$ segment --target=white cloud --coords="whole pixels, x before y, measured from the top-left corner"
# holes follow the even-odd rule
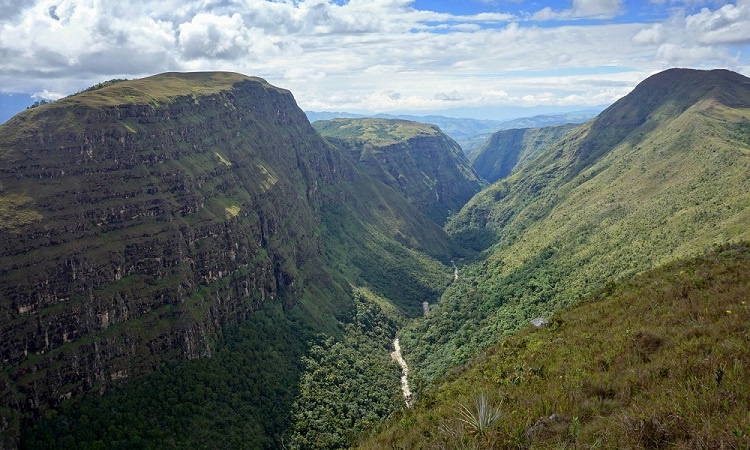
[[[45,89],[43,91],[32,94],[31,97],[36,100],[48,100],[46,101],[57,100],[66,96],[64,94],[55,92],[51,92]]]
[[[732,57],[726,50],[722,50],[714,47],[704,46],[697,46],[674,44],[670,43],[659,46],[655,56],[655,60],[662,62],[669,66],[694,67],[699,65],[712,64],[719,67],[734,66],[737,64],[736,58]]]
[[[201,14],[196,15],[190,22],[179,25],[179,43],[182,56],[187,59],[206,58],[231,59],[247,55],[250,43],[247,35],[248,31],[240,14],[236,13],[230,17],[225,15]]]
[[[450,92],[440,92],[433,97],[437,100],[454,102],[452,101],[460,101],[465,98],[456,90],[454,90]]]
[[[737,6],[730,4],[722,7],[716,11],[712,11],[707,8],[703,8],[699,13],[686,18],[687,30],[698,37],[699,41],[706,44],[743,44],[750,43],[750,5],[745,5]]]
[[[325,72],[318,70],[295,67],[291,68],[284,73],[284,78],[290,82],[301,83],[309,83],[318,81],[322,80],[326,76]]]
[[[622,11],[622,0],[573,0],[571,9],[563,10],[554,10],[550,7],[546,7],[538,11],[532,15],[532,20],[544,21],[548,20],[565,19],[596,18],[600,18],[605,19],[614,17]]]
[[[637,45],[657,45],[663,42],[664,38],[664,26],[661,24],[653,24],[639,30],[632,38],[633,43]]]
[[[0,84],[5,92],[70,93],[110,78],[131,78],[171,70],[229,70],[262,77],[293,92],[302,108],[320,110],[416,110],[499,105],[600,105],[616,100],[649,74],[673,66],[744,68],[748,55],[728,46],[747,44],[749,0],[730,5],[710,6],[689,16],[685,8],[673,8],[670,18],[656,23],[609,23],[571,22],[564,26],[536,26],[525,18],[500,12],[460,15],[416,10],[414,0],[272,0],[134,0],[126,3],[95,0],[35,0],[29,3],[0,0]],[[536,18],[564,19],[613,17],[623,12],[622,0],[575,0],[567,10],[541,9]],[[494,3],[493,11],[502,8],[506,1]]]

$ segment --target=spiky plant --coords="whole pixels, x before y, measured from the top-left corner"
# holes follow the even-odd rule
[[[482,437],[499,421],[502,416],[500,409],[490,404],[487,394],[483,392],[475,399],[473,408],[464,404],[460,404],[459,413],[459,421],[463,423],[466,430],[469,434]]]

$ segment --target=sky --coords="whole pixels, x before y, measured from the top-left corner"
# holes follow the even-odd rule
[[[112,78],[137,78],[167,71],[227,70],[264,78],[275,85],[291,90],[303,110],[326,111],[411,113],[490,118],[510,109],[521,111],[581,110],[611,104],[651,74],[672,67],[727,68],[750,76],[750,0],[725,1],[699,0],[583,0],[561,1],[506,0],[129,0],[0,0],[0,100],[6,108],[22,99],[53,100]]]

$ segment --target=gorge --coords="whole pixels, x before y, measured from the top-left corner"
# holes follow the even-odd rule
[[[746,328],[750,199],[750,80],[732,71],[673,69],[650,77],[585,125],[499,134],[489,141],[480,162],[498,180],[483,180],[455,142],[436,127],[404,120],[340,119],[309,123],[290,92],[253,77],[228,72],[166,73],[138,80],[118,80],[18,114],[0,127],[0,448],[160,447],[345,448],[571,445],[645,445],[748,444],[746,372],[750,366]],[[701,429],[688,407],[654,394],[666,386],[704,408],[710,429]],[[471,423],[472,410],[481,406],[506,418],[483,430]],[[583,355],[576,373],[561,370],[578,356]],[[690,366],[670,363],[669,354],[679,354]],[[537,330],[528,321],[541,316],[548,324]],[[610,373],[624,370],[633,375],[614,379]],[[623,356],[607,353],[609,343]],[[601,352],[589,355],[586,342]]]

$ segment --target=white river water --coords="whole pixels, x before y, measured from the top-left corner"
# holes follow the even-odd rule
[[[412,405],[412,395],[409,387],[408,376],[409,368],[401,352],[400,344],[398,338],[395,338],[393,342],[394,351],[391,354],[392,358],[398,363],[401,368],[402,373],[401,380],[401,387],[403,396],[407,407],[410,408]],[[429,315],[430,310],[429,303],[426,301],[422,304],[424,316]],[[453,268],[454,282],[458,280],[458,269],[453,260],[451,262]]]
[[[398,337],[393,340],[394,351],[391,354],[392,358],[398,363],[401,368],[402,373],[401,380],[401,387],[403,396],[407,407],[410,408],[412,405],[412,396],[408,382],[408,366],[402,355]]]

